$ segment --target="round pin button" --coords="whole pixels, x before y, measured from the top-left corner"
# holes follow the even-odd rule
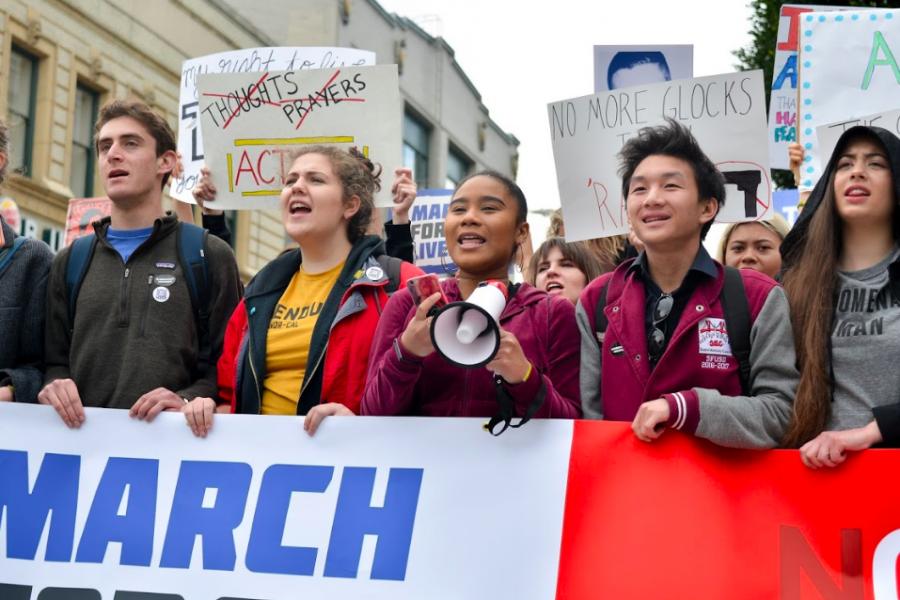
[[[382,279],[384,275],[384,271],[380,267],[374,266],[368,268],[365,273],[367,278],[371,280],[378,280]]]
[[[158,287],[153,290],[153,296],[154,300],[161,303],[165,302],[169,299],[170,295],[170,291],[165,287]]]
[[[158,286],[163,286],[168,287],[175,283],[176,279],[174,275],[156,275],[154,278],[154,283]]]

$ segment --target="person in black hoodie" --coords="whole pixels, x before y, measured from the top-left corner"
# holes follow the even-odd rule
[[[877,444],[900,446],[900,372],[895,367],[900,355],[900,212],[898,205],[900,185],[900,139],[884,129],[873,127],[852,127],[842,135],[801,216],[781,246],[783,266],[782,280],[789,299],[801,378],[794,403],[794,411],[782,446],[800,449],[803,462],[812,468],[833,467],[844,461],[849,452],[862,450]]]

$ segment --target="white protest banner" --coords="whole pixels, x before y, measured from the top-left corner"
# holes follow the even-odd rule
[[[781,6],[769,109],[769,136],[771,169],[790,169],[788,147],[790,143],[797,141],[797,92],[799,72],[798,57],[800,34],[801,15],[815,11],[845,10],[842,8],[813,5],[792,5],[786,4]]]
[[[125,411],[89,408],[82,428],[69,431],[51,407],[1,403],[0,424],[0,598],[10,600],[13,593],[55,587],[91,590],[90,599],[123,600],[117,593],[145,593],[141,600],[360,598],[391,600],[520,598],[548,600],[555,598],[573,421],[536,421],[496,439],[482,430],[483,419],[328,417],[313,438],[302,431],[303,418],[218,415],[207,439],[195,438],[179,413],[161,413],[152,424],[131,419]]]
[[[628,229],[616,155],[624,143],[643,127],[664,124],[664,117],[670,117],[689,127],[705,152],[724,174],[727,182],[727,197],[717,219],[721,223],[762,220],[770,217],[772,210],[763,80],[761,71],[750,71],[618,90],[549,104],[548,114],[567,241],[577,241],[626,233]]]
[[[693,45],[594,45],[594,93],[667,81],[693,78]]]
[[[864,116],[857,118],[820,126],[816,130],[823,167],[827,164],[842,134],[848,129],[855,126],[871,126],[884,128],[900,138],[900,109],[893,110]],[[899,97],[896,104],[900,105]]]
[[[217,199],[210,207],[225,209],[276,209],[289,165],[289,154],[302,145],[323,144],[356,147],[390,173],[401,164],[401,116],[397,65],[383,66],[239,74],[200,75],[198,79],[200,94],[199,108],[205,143],[205,160],[212,173],[212,180],[217,189]],[[375,200],[378,206],[393,206],[390,184],[384,185]]]
[[[801,188],[811,189],[818,180],[827,161],[820,150],[816,129],[821,126],[855,119],[862,116],[895,109],[900,98],[900,68],[897,61],[900,56],[900,11],[882,10],[812,13],[803,16],[801,21],[802,39],[800,57],[800,138],[806,151],[806,162],[801,169]]]
[[[199,182],[200,170],[204,163],[204,152],[199,120],[197,80],[199,75],[211,73],[247,73],[286,70],[291,71],[312,69],[375,65],[377,56],[373,52],[349,48],[309,47],[265,47],[229,51],[191,59],[183,62],[180,88],[178,130],[178,150],[182,155],[185,171],[182,179],[174,181],[171,190],[172,196],[183,201],[193,203],[192,189]]]

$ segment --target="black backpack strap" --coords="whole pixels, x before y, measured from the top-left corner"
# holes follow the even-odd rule
[[[198,338],[199,350],[198,360],[196,368],[196,375],[201,378],[209,368],[211,361],[209,294],[209,271],[207,262],[208,250],[208,231],[192,224],[181,222],[177,243],[179,259],[186,278],[194,312]]]
[[[76,304],[79,292],[95,250],[97,242],[97,236],[93,233],[77,239],[71,244],[66,266],[66,293],[69,321],[74,329],[74,324]]]
[[[722,305],[732,353],[739,363],[739,372],[742,395],[749,396],[750,366],[750,359],[751,345],[750,341],[751,325],[750,310],[743,279],[738,269],[732,267],[724,266],[725,278],[720,297]]]
[[[388,278],[388,283],[384,289],[388,296],[390,296],[400,289],[402,279],[401,276],[402,265],[404,261],[398,258],[389,256],[386,254],[381,254],[376,259],[384,271]]]
[[[595,333],[602,350],[602,339],[608,326],[608,320],[604,311],[607,304],[607,296],[610,283],[608,280],[603,288],[597,304],[595,308]]]

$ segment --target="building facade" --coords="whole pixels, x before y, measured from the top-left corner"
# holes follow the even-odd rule
[[[98,107],[111,98],[130,96],[141,98],[162,114],[177,132],[181,65],[185,59],[234,49],[271,46],[330,46],[359,48],[376,52],[378,64],[398,64],[400,75],[404,165],[412,168],[419,188],[448,188],[474,169],[491,168],[515,176],[518,140],[492,122],[479,94],[455,60],[453,50],[443,39],[433,37],[409,20],[387,12],[374,0],[268,0],[265,4],[219,0],[0,0],[0,112],[10,125],[11,147],[10,168],[20,172],[5,183],[3,194],[15,202],[21,213],[21,231],[59,248],[69,199],[102,196],[92,137]],[[241,211],[231,216],[237,258],[243,277],[250,277],[283,249],[284,236],[278,211]]]

